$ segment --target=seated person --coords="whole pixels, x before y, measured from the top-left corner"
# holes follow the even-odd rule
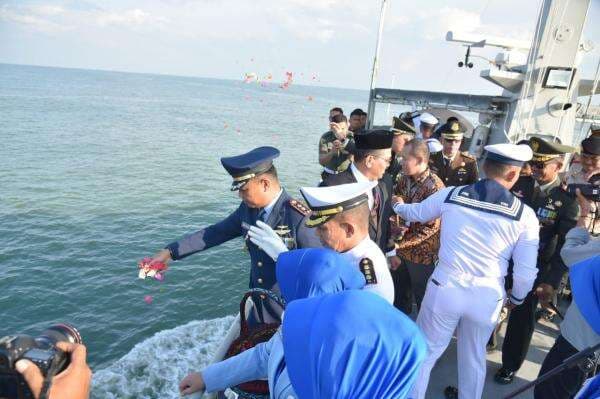
[[[382,298],[370,292],[359,289],[294,301],[288,305],[283,322],[282,332],[286,366],[292,386],[301,399],[359,398],[400,399],[408,396],[427,351],[425,340],[415,323]]]
[[[289,382],[285,366],[281,332],[280,328],[277,333],[269,340],[226,360],[210,365],[200,372],[191,373],[180,382],[180,391],[183,396],[205,389],[209,392],[218,391],[248,381],[268,377],[271,398],[298,398]],[[331,250],[314,248],[289,251],[279,255],[276,265],[276,276],[283,297],[288,304],[297,299],[307,298],[349,289],[362,289],[366,282],[364,276],[343,257]]]

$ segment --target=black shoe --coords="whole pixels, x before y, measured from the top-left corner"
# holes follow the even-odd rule
[[[494,380],[498,383],[504,385],[510,384],[513,380],[515,375],[515,372],[504,368],[500,368],[496,373],[494,377]]]
[[[448,399],[458,399],[458,389],[455,387],[451,386],[447,386],[444,391],[445,398]]]

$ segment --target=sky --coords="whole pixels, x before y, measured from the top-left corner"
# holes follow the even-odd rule
[[[242,79],[247,72],[261,76],[272,74],[274,80],[284,80],[285,71],[295,72],[294,83],[351,88],[368,89],[379,21],[381,0],[49,0],[0,0],[0,62],[232,79]],[[489,65],[484,59],[474,59],[475,69],[458,68],[456,63],[464,57],[465,48],[461,44],[445,42],[447,30],[528,40],[533,36],[540,0],[390,0],[384,31],[378,86],[413,89],[497,94],[500,89],[478,77],[479,71]],[[592,78],[600,51],[600,25],[588,21],[600,21],[600,1],[592,0],[584,36],[596,42],[596,47],[582,66],[584,77]],[[492,58],[498,50],[478,49],[474,54]]]

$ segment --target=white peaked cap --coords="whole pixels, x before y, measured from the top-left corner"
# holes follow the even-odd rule
[[[360,205],[368,200],[367,192],[373,189],[378,183],[378,181],[367,181],[354,183],[322,187],[301,187],[300,190],[312,213],[306,223],[310,227],[316,226],[325,222],[337,214]]]
[[[524,144],[519,145],[507,143],[488,145],[483,148],[487,151],[487,159],[493,160],[501,163],[519,166],[521,166],[526,162],[531,160],[533,156],[533,151],[528,145]]]
[[[431,125],[435,125],[439,122],[437,118],[435,118],[432,114],[425,112],[420,114],[420,119],[421,123],[425,123]]]

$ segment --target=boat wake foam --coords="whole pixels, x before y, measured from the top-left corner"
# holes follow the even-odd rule
[[[137,398],[180,398],[178,388],[178,382],[190,372],[200,370],[210,362],[234,319],[233,315],[217,319],[194,321],[173,329],[161,331],[134,346],[132,350],[120,359],[110,366],[94,373],[92,384],[92,399]]]

